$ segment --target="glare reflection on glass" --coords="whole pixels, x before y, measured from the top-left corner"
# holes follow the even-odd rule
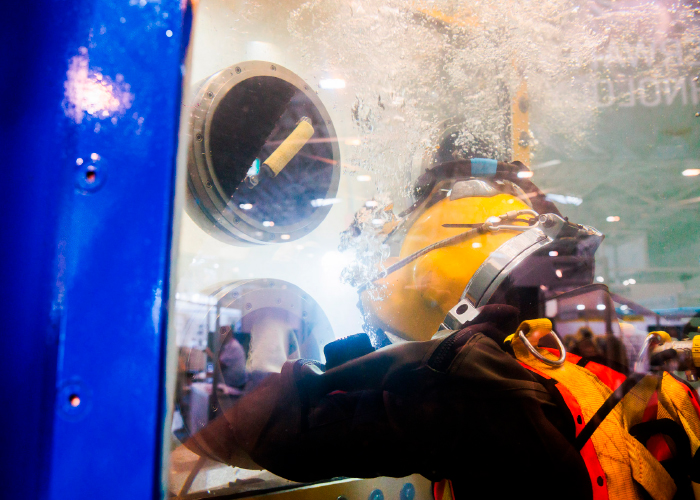
[[[64,83],[64,95],[63,108],[66,115],[78,124],[82,123],[86,114],[101,119],[116,115],[121,115],[130,108],[135,96],[130,91],[130,85],[124,81],[123,76],[119,74],[113,79],[108,76],[89,68],[88,48],[80,47],[79,54],[71,58],[69,62],[66,81]]]

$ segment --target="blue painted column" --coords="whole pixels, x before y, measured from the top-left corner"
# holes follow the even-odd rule
[[[0,231],[3,240],[0,256],[2,292],[0,324],[5,347],[5,384],[0,392],[3,424],[0,445],[2,498],[102,499],[113,498],[145,499],[163,496],[160,473],[166,395],[164,390],[167,310],[182,58],[189,27],[181,2],[170,0],[12,2],[2,17],[2,52],[0,66],[2,161]]]

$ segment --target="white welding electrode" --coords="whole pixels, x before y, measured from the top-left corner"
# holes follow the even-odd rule
[[[309,118],[303,117],[292,132],[266,160],[263,164],[269,168],[268,174],[272,173],[272,177],[277,176],[310,139],[314,133],[314,129]]]

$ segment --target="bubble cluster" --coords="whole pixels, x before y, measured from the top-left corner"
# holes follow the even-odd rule
[[[517,92],[526,90],[529,110],[530,130],[525,135],[532,155],[537,156],[539,148],[553,147],[566,157],[585,147],[595,132],[602,108],[630,98],[615,86],[615,96],[600,96],[601,83],[610,86],[632,73],[643,82],[628,92],[645,93],[646,78],[675,75],[669,64],[681,75],[683,67],[697,60],[698,25],[694,8],[672,3],[630,1],[578,0],[517,1],[485,0],[462,2],[447,0],[408,2],[401,0],[311,0],[300,5],[289,14],[288,29],[299,45],[306,66],[321,68],[346,79],[355,97],[349,116],[363,139],[360,145],[352,149],[350,162],[375,174],[378,192],[388,194],[397,205],[410,198],[410,188],[429,158],[437,156],[438,136],[446,120],[455,121],[452,144],[455,150],[468,150],[476,155],[511,160],[514,141],[511,124],[511,112]],[[375,228],[368,227],[368,239]]]

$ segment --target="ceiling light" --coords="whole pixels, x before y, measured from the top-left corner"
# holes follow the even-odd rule
[[[562,278],[563,276],[562,270],[560,269],[556,269],[555,273],[558,278]]]
[[[253,205],[249,203],[243,203],[239,205],[240,208],[244,210],[249,210],[253,208]]]
[[[331,205],[335,204],[340,202],[342,200],[339,198],[326,198],[324,199],[317,199],[311,200],[310,204],[314,207],[319,207]]]
[[[579,304],[575,307],[580,311],[585,310],[585,305],[583,304]]]
[[[263,221],[262,225],[266,227],[273,227],[275,225],[273,221]]]
[[[517,173],[517,177],[522,179],[523,178],[529,178],[533,177],[534,173],[535,172],[529,171],[521,171]]]
[[[602,276],[597,276],[595,279],[597,282],[602,283],[604,282],[604,277]]]
[[[280,239],[284,240],[288,240],[290,239],[290,235],[288,234],[282,234],[280,237]]]
[[[620,217],[618,216],[609,216],[605,219],[609,222],[615,222],[620,221]]]
[[[482,246],[482,244],[478,242],[473,242],[471,246],[475,249],[483,247]]]
[[[630,307],[625,304],[621,305],[620,309],[624,311],[627,311],[629,308]]]
[[[581,205],[583,201],[582,198],[568,195],[564,195],[551,193],[545,194],[545,199],[562,204],[567,204],[577,206]]]
[[[602,311],[606,309],[606,306],[603,304],[597,304],[596,308],[597,310]]]
[[[628,280],[629,284],[636,284],[636,280],[632,278],[631,278]]]
[[[700,169],[694,168],[692,169],[687,169],[682,172],[682,175],[685,176],[689,177],[690,176],[696,176],[700,175]]]
[[[340,89],[345,88],[346,84],[345,80],[341,79],[324,79],[319,81],[319,87],[323,89]]]
[[[555,257],[559,255],[558,252],[559,251],[550,251],[549,254],[550,257]]]
[[[558,165],[562,163],[560,159],[555,159],[536,165],[532,166],[533,169],[538,169],[545,168]]]

